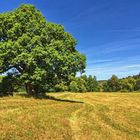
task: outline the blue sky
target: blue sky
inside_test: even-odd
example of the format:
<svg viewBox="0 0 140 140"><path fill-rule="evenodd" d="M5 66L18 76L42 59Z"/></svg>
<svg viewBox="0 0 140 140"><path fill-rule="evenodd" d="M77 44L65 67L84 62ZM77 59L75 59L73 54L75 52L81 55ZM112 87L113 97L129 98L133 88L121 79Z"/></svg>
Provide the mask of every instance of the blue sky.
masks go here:
<svg viewBox="0 0 140 140"><path fill-rule="evenodd" d="M48 21L54 22L60 24L64 26L66 31L70 32L78 41L77 50L83 53L87 56L87 62L86 75L93 75L97 76L97 79L105 79L109 78L113 73L119 77L124 77L129 75L138 74L140 71L140 0L58 0L2 0L0 2L0 13L12 10L12 9L17 8L20 4L27 3L33 4L41 11Z"/></svg>

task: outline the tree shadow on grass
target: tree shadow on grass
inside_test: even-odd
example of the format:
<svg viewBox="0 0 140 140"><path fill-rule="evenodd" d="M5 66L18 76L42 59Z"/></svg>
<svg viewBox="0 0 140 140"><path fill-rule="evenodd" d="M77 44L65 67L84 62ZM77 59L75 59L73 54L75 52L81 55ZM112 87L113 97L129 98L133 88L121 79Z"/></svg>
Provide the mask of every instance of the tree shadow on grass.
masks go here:
<svg viewBox="0 0 140 140"><path fill-rule="evenodd" d="M53 100L55 101L64 102L77 103L83 103L85 102L73 100L65 99L56 98L52 96L48 95L44 96L46 97L40 98L38 99L42 99Z"/></svg>
<svg viewBox="0 0 140 140"><path fill-rule="evenodd" d="M85 103L81 101L72 100L66 99L57 98L53 96L48 95L34 96L30 96L26 94L19 94L19 96L26 97L27 98L31 98L32 97L36 99L41 99L52 100L60 102L64 102L75 103Z"/></svg>

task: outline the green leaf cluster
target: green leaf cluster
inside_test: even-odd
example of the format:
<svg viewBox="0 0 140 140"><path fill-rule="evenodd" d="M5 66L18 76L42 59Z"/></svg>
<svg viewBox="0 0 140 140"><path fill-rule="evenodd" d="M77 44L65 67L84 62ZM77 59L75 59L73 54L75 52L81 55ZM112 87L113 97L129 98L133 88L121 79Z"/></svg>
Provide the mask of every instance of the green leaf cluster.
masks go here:
<svg viewBox="0 0 140 140"><path fill-rule="evenodd" d="M69 33L65 31L63 26L58 24L47 22L46 20L39 10L38 10L32 5L21 5L20 7L10 12L0 14L0 73L6 72L12 68L16 69L20 76L21 81L26 84L30 84L36 88L42 85L48 84L50 86L54 86L64 82L66 83L69 82L69 78L71 75L74 76L76 75L76 72L83 72L86 66L85 62L86 60L85 56L81 54L77 51L75 47L77 43L73 36Z"/></svg>

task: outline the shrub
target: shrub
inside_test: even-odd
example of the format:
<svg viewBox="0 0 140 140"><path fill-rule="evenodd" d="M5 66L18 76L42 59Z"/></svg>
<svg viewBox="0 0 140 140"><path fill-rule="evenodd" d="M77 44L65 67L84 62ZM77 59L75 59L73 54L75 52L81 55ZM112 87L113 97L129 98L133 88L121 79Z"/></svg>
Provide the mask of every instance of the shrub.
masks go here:
<svg viewBox="0 0 140 140"><path fill-rule="evenodd" d="M63 83L56 84L54 88L56 92L67 91L68 89L68 87L64 84L66 83L61 82Z"/></svg>
<svg viewBox="0 0 140 140"><path fill-rule="evenodd" d="M15 84L15 78L11 76L8 75L8 76L3 77L0 84L0 96L11 95L13 95Z"/></svg>
<svg viewBox="0 0 140 140"><path fill-rule="evenodd" d="M72 81L69 86L69 90L72 92L78 92L79 91L77 82L76 81Z"/></svg>

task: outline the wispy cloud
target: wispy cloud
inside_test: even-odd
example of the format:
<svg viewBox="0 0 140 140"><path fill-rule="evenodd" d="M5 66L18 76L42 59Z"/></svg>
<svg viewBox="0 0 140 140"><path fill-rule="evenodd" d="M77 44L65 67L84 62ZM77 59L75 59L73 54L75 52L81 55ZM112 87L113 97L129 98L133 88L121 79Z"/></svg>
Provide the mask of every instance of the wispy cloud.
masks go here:
<svg viewBox="0 0 140 140"><path fill-rule="evenodd" d="M112 43L106 43L102 45L94 46L92 48L92 46L85 50L83 50L86 55L87 53L87 57L88 56L94 55L93 54L94 51L94 54L99 55L112 53L121 52L128 51L136 49L139 49L140 47L140 37L138 38L132 38L124 40L111 42Z"/></svg>
<svg viewBox="0 0 140 140"><path fill-rule="evenodd" d="M121 59L119 58L115 59L105 59L97 60L93 61L95 60L91 61L92 60L88 61L87 65L90 66L97 65L95 66L100 65L98 66L104 65L108 65L121 62Z"/></svg>
<svg viewBox="0 0 140 140"><path fill-rule="evenodd" d="M110 78L112 74L113 75L114 74L121 78L127 76L139 73L140 72L139 68L140 70L140 65L127 65L129 66L125 65L127 66L113 67L105 67L89 69L87 67L86 72L86 74L89 75L93 75L97 76L97 79L101 80Z"/></svg>
<svg viewBox="0 0 140 140"><path fill-rule="evenodd" d="M114 42L110 44L108 44L110 45L101 52L103 53L110 53L115 52L132 50L136 48L139 48L140 46L140 38L136 39L126 40L118 42Z"/></svg>
<svg viewBox="0 0 140 140"><path fill-rule="evenodd" d="M140 72L140 56L136 56L134 57L118 58L109 60L109 59L102 60L104 59L98 60L93 63L88 64L88 66L86 70L86 74L88 75L92 74L90 75L96 75L98 79L108 79L111 75L115 74L120 77L122 77L135 74Z"/></svg>
<svg viewBox="0 0 140 140"><path fill-rule="evenodd" d="M131 29L133 28L129 29L115 29L105 30L102 31L106 32L122 32L120 33L125 32L129 32L127 33L134 32L140 32L140 27L136 27L138 28L135 28Z"/></svg>

